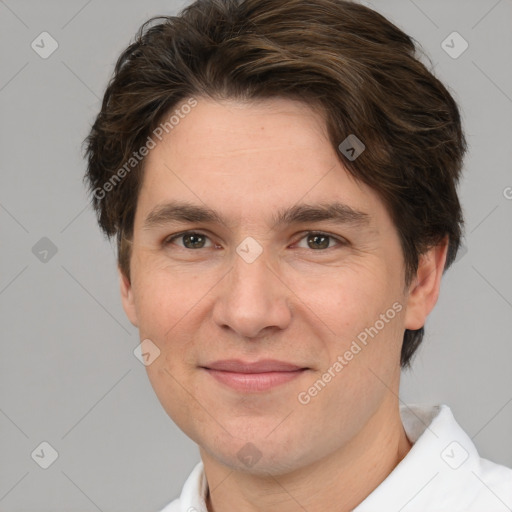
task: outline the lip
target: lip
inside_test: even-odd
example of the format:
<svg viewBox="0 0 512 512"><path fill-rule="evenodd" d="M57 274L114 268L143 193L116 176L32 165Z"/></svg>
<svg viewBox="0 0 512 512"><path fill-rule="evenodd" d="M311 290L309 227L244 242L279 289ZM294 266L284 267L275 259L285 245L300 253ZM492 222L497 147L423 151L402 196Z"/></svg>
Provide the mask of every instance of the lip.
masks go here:
<svg viewBox="0 0 512 512"><path fill-rule="evenodd" d="M247 362L235 359L218 361L202 366L207 373L219 382L241 392L255 392L266 391L295 379L304 373L308 368L277 360L263 360L255 362Z"/></svg>
<svg viewBox="0 0 512 512"><path fill-rule="evenodd" d="M267 359L254 362L247 362L237 359L232 359L228 360L219 360L202 366L208 369L229 372L252 374L271 372L287 372L299 370L305 368L300 366L277 360Z"/></svg>

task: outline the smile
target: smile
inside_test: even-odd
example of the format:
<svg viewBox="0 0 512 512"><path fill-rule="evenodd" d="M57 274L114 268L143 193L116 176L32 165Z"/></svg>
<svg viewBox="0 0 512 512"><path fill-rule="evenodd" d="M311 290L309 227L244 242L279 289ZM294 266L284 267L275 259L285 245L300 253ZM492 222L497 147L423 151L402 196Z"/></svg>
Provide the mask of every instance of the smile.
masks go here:
<svg viewBox="0 0 512 512"><path fill-rule="evenodd" d="M269 390L273 388L291 381L297 378L309 369L281 361L267 360L253 363L249 363L237 360L223 360L202 367L208 374L219 382L239 392L260 392Z"/></svg>

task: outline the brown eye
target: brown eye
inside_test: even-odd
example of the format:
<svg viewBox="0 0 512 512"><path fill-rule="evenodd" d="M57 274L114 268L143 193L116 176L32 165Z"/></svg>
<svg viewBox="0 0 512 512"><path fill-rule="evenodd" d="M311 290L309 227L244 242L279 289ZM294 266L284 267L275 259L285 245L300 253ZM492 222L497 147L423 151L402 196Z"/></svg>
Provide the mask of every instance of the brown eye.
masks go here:
<svg viewBox="0 0 512 512"><path fill-rule="evenodd" d="M309 249L319 251L333 248L337 246L344 246L348 244L348 242L341 238L341 239L329 234L320 232L310 232L305 234L298 242L296 246L302 249Z"/></svg>
<svg viewBox="0 0 512 512"><path fill-rule="evenodd" d="M195 249L204 247L206 237L202 235L198 234L185 234L187 235L183 235L183 240L184 246L188 248Z"/></svg>
<svg viewBox="0 0 512 512"><path fill-rule="evenodd" d="M309 234L307 238L308 247L312 249L325 249L329 247L330 243L330 237L326 235L320 234Z"/></svg>
<svg viewBox="0 0 512 512"><path fill-rule="evenodd" d="M165 245L174 244L187 249L201 249L210 246L206 244L210 241L207 236L203 234L194 232L186 232L171 237L166 240ZM181 240L181 243L177 242Z"/></svg>

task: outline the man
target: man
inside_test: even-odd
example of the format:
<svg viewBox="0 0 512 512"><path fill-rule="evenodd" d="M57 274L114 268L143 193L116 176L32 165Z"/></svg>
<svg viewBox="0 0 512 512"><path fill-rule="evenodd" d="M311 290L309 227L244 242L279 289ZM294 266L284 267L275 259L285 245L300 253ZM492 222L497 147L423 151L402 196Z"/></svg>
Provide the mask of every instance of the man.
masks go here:
<svg viewBox="0 0 512 512"><path fill-rule="evenodd" d="M147 373L161 404L178 426L198 444L202 461L190 475L179 498L165 507L164 512L297 511L504 511L512 509L512 470L480 458L470 439L456 423L448 407L399 407L400 368L408 366L422 338L424 322L437 301L443 271L453 262L459 246L463 221L456 190L466 146L458 109L447 90L416 57L413 41L383 17L362 5L338 0L197 0L180 15L147 23L120 57L87 143L88 179L100 225L107 235L116 236L123 306L149 356Z"/></svg>

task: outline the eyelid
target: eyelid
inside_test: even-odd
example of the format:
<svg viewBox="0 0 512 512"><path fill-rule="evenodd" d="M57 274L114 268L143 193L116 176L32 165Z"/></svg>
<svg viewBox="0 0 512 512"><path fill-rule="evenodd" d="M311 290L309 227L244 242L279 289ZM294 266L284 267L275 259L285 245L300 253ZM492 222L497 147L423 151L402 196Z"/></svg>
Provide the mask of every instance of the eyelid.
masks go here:
<svg viewBox="0 0 512 512"><path fill-rule="evenodd" d="M190 234L194 234L203 236L209 240L212 244L214 243L209 235L205 233L201 230L192 230L188 229L190 230L184 230L184 231L172 234L164 238L161 245L165 246L172 243L174 240L182 237L185 235Z"/></svg>
<svg viewBox="0 0 512 512"><path fill-rule="evenodd" d="M338 246L345 246L349 244L348 240L340 236L332 234L327 232L315 230L306 231L300 234L302 235L291 245L295 245L301 241L305 238L312 235L319 235L327 237L332 239L336 241ZM335 247L329 247L323 250L324 251ZM320 249L315 252L322 252Z"/></svg>
<svg viewBox="0 0 512 512"><path fill-rule="evenodd" d="M300 235L292 245L295 245L301 241L305 238L309 236L316 235L325 236L330 238L336 241L338 246L348 245L350 243L344 238L327 232L315 230L310 230L301 232ZM163 239L162 245L165 246L171 243L176 239L180 238L188 234L194 234L201 235L205 237L214 245L216 245L209 235L202 230L192 230L188 229L168 236ZM318 249L318 253L335 247L333 247L328 247L327 249L319 250Z"/></svg>

